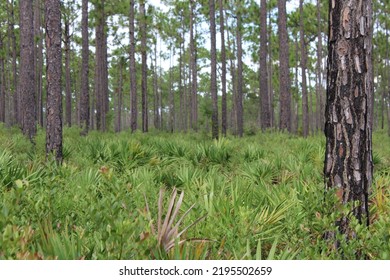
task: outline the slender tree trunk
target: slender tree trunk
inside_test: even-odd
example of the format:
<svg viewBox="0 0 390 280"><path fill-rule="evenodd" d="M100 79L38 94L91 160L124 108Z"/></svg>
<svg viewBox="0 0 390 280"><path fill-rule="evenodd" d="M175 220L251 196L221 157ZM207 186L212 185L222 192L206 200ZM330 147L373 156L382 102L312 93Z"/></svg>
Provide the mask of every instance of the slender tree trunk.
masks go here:
<svg viewBox="0 0 390 280"><path fill-rule="evenodd" d="M287 0L278 0L278 22L279 44L279 59L280 63L279 78L280 109L280 130L286 130L291 133L291 98L289 66L289 42L287 28L286 1Z"/></svg>
<svg viewBox="0 0 390 280"><path fill-rule="evenodd" d="M160 52L159 61L159 77L158 81L159 81L158 89L158 93L159 99L158 97L159 103L158 102L159 111L159 126L162 131L163 129L163 111L162 92L162 64L161 45L161 39L160 37L160 41L159 54Z"/></svg>
<svg viewBox="0 0 390 280"><path fill-rule="evenodd" d="M230 40L230 33L228 28L227 36L229 56L230 63L229 68L231 77L232 95L232 102L231 115L230 113L231 119L231 128L233 132L233 134L237 134L237 122L236 115L237 117L236 108L237 84L236 66L235 63L234 58L234 54L236 51L234 40ZM225 25L228 26L228 20L226 17L226 21Z"/></svg>
<svg viewBox="0 0 390 280"><path fill-rule="evenodd" d="M237 133L239 137L243 137L243 65L242 58L243 54L242 45L242 13L241 9L243 8L241 0L238 0L236 11L237 15L237 28L236 32L237 50L237 91L236 102L237 124Z"/></svg>
<svg viewBox="0 0 390 280"><path fill-rule="evenodd" d="M6 93L5 88L5 75L4 58L2 54L0 54L0 122L6 123L5 122L5 115L6 105L5 107L6 102L6 98L5 93ZM3 48L3 37L1 33L0 35L0 49L2 52ZM0 31L2 27L1 25L3 25L0 22Z"/></svg>
<svg viewBox="0 0 390 280"><path fill-rule="evenodd" d="M341 1L329 1L329 45L327 91L326 118L325 132L326 138L326 151L324 171L327 189L336 188L336 193L340 204L345 204L350 202L352 207L351 212L361 223L369 224L368 194L372 181L373 164L372 159L372 105L373 88L372 65L372 2L368 0L357 2L345 0ZM337 222L338 230L348 236L353 233L349 226L350 220L349 215L342 215Z"/></svg>
<svg viewBox="0 0 390 280"><path fill-rule="evenodd" d="M266 0L261 0L260 15L260 97L261 119L261 125L262 131L271 127L271 119L269 99L268 84L267 61L267 5Z"/></svg>
<svg viewBox="0 0 390 280"><path fill-rule="evenodd" d="M119 63L119 76L117 88L117 114L115 131L119 133L122 129L122 114L123 94L123 69L124 63L123 58L119 58L118 65Z"/></svg>
<svg viewBox="0 0 390 280"><path fill-rule="evenodd" d="M169 77L169 101L170 105L169 114L169 129L171 133L173 133L175 128L175 107L174 92L172 88L173 87L172 68L172 61L174 54L174 50L173 46L171 46L170 51L170 58Z"/></svg>
<svg viewBox="0 0 390 280"><path fill-rule="evenodd" d="M89 81L89 55L88 22L88 0L82 0L82 57L81 80L81 84L80 107L80 124L82 131L82 135L86 135L88 133L90 122L90 112Z"/></svg>
<svg viewBox="0 0 390 280"><path fill-rule="evenodd" d="M71 115L72 117L71 110L72 106L71 89L71 82L70 61L70 34L69 32L70 24L69 20L66 16L65 21L64 39L65 57L65 88L66 110L66 115L65 117L66 123L70 128L71 126Z"/></svg>
<svg viewBox="0 0 390 280"><path fill-rule="evenodd" d="M316 71L317 77L316 92L317 108L316 106L317 114L317 129L322 131L324 128L324 110L323 97L322 74L322 42L321 19L321 9L320 0L317 0L317 20L318 24L317 37L318 42L317 45L317 56Z"/></svg>
<svg viewBox="0 0 390 280"><path fill-rule="evenodd" d="M158 77L157 70L158 72L157 63L157 40L156 38L154 49L154 67L152 64L152 69L154 70L153 77L153 83L154 103L154 127L157 129L161 129L160 124L160 112L161 108L159 108L159 104L160 104L159 100L158 87ZM155 36L157 39L157 34Z"/></svg>
<svg viewBox="0 0 390 280"><path fill-rule="evenodd" d="M136 72L135 49L136 42L135 41L135 23L134 25L135 17L135 11L134 4L135 6L134 0L130 0L130 14L129 18L130 22L130 86L131 108L131 119L130 117L131 125L131 131L134 132L137 130L137 118L138 114L137 107L137 95Z"/></svg>
<svg viewBox="0 0 390 280"><path fill-rule="evenodd" d="M13 0L8 3L9 17L9 34L11 42L12 58L12 74L13 72L12 79L13 101L13 112L12 125L21 125L20 107L20 105L22 98L19 91L18 84L17 61L17 48L15 31L14 27L15 23L15 19L14 10L15 5Z"/></svg>
<svg viewBox="0 0 390 280"><path fill-rule="evenodd" d="M268 80L269 86L268 85L269 92L268 94L269 100L270 124L272 128L273 127L275 126L275 122L274 105L273 107L274 102L273 81L273 67L272 48L271 39L269 39L268 42L268 61L269 59L268 68L269 73L268 76ZM271 38L272 34L271 13L271 11L269 11L268 16L268 22L269 20L268 29L268 38Z"/></svg>
<svg viewBox="0 0 390 280"><path fill-rule="evenodd" d="M46 45L47 67L47 115L46 138L46 153L47 157L54 152L56 161L60 163L62 162L62 104L61 81L62 56L61 43L61 21L60 0L46 0L45 5L45 16L46 22L45 26L46 32Z"/></svg>
<svg viewBox="0 0 390 280"><path fill-rule="evenodd" d="M190 97L191 103L191 112L190 116L191 128L196 131L197 129L197 73L197 61L196 46L194 33L195 25L195 17L194 13L196 2L195 0L190 0L191 7L190 22L190 41L191 63L191 73L192 77L191 82L191 99Z"/></svg>
<svg viewBox="0 0 390 280"><path fill-rule="evenodd" d="M20 75L19 88L22 99L23 114L22 115L22 130L24 135L29 138L30 141L34 143L34 138L36 134L36 113L35 90L35 83L34 76L35 78L34 63L34 40L33 17L33 12L32 1L26 0L20 0L20 55L21 59L20 64Z"/></svg>
<svg viewBox="0 0 390 280"><path fill-rule="evenodd" d="M148 110L147 87L147 48L146 39L147 41L146 34L146 21L145 4L145 0L140 0L140 14L141 18L140 22L141 40L141 46L142 68L142 79L141 83L142 95L142 129L143 133L148 132Z"/></svg>
<svg viewBox="0 0 390 280"><path fill-rule="evenodd" d="M226 77L226 72L227 74L226 65L226 56L225 35L224 10L224 2L223 0L219 0L220 23L221 45L221 55L222 73L221 77L222 89L222 123L221 127L222 131L222 133L226 138L227 132L227 98Z"/></svg>
<svg viewBox="0 0 390 280"><path fill-rule="evenodd" d="M218 118L218 101L217 88L216 65L217 61L216 54L216 33L215 12L215 0L209 0L210 20L210 25L211 47L211 82L210 89L212 101L212 139L218 139L219 135Z"/></svg>
<svg viewBox="0 0 390 280"><path fill-rule="evenodd" d="M309 133L309 128L310 120L309 116L308 97L307 83L306 70L307 66L306 57L306 51L304 34L303 7L303 0L300 0L299 4L300 10L300 34L301 56L301 60L302 82L302 109L303 115L302 119L303 131L303 137L307 137Z"/></svg>

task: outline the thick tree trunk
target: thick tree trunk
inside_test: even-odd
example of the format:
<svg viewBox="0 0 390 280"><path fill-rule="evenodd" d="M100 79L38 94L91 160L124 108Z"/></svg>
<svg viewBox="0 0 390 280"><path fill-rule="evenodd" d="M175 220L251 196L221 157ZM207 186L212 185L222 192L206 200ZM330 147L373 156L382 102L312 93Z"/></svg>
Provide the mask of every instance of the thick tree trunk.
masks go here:
<svg viewBox="0 0 390 280"><path fill-rule="evenodd" d="M32 1L28 0L21 0L20 4L20 75L19 88L22 99L22 104L23 108L22 113L22 130L24 135L29 138L31 142L34 142L34 138L36 134L36 111L35 92L34 47L33 11Z"/></svg>
<svg viewBox="0 0 390 280"><path fill-rule="evenodd" d="M135 41L135 11L134 4L135 6L134 0L130 0L130 14L129 18L130 24L130 77L130 87L131 109L131 115L130 119L131 125L131 131L134 132L137 130L137 118L138 114L137 107L137 95L136 72L135 49L136 42Z"/></svg>
<svg viewBox="0 0 390 280"><path fill-rule="evenodd" d="M62 104L61 81L62 56L61 43L61 21L60 0L46 0L45 5L45 16L46 22L45 26L46 32L46 45L47 67L47 115L46 138L46 154L48 158L54 152L56 161L60 163L62 162Z"/></svg>
<svg viewBox="0 0 390 280"><path fill-rule="evenodd" d="M216 64L217 60L216 55L216 33L215 12L215 0L209 0L210 20L210 25L211 47L211 82L210 89L212 101L212 139L218 139L219 134L218 115L218 100L217 89Z"/></svg>
<svg viewBox="0 0 390 280"><path fill-rule="evenodd" d="M268 71L269 71L268 75L268 79L269 87L268 85L269 93L268 92L269 99L269 105L270 119L270 123L271 127L274 127L275 125L274 103L273 80L273 66L272 49L271 40L269 39L268 42L268 61L269 59L268 67ZM272 35L271 12L270 10L268 14L268 19L269 23L268 26L268 39L269 37L270 39Z"/></svg>
<svg viewBox="0 0 390 280"><path fill-rule="evenodd" d="M290 85L289 62L289 42L287 28L286 1L287 0L278 0L278 16L279 50L279 59L280 63L279 78L280 109L280 129L283 130L291 131L291 96Z"/></svg>
<svg viewBox="0 0 390 280"><path fill-rule="evenodd" d="M260 15L260 96L261 118L261 125L262 131L271 127L271 119L269 99L268 85L267 54L267 5L266 0L261 0Z"/></svg>
<svg viewBox="0 0 390 280"><path fill-rule="evenodd" d="M303 137L307 137L309 133L309 128L310 120L309 116L308 97L307 83L306 70L307 66L306 57L306 51L304 34L303 7L303 0L300 0L299 4L300 10L300 36L301 56L301 60L302 82L302 109L303 115L302 119L303 131Z"/></svg>
<svg viewBox="0 0 390 280"><path fill-rule="evenodd" d="M370 0L364 0L359 2L343 0L344 1L329 1L329 45L327 91L326 118L325 130L326 140L326 151L324 171L325 175L326 189L335 188L340 204L352 203L351 213L362 223L369 224L368 194L372 181L373 164L372 159L372 99L373 89L372 66L372 12ZM347 235L352 233L349 227L350 217L342 216L337 222L340 232Z"/></svg>
<svg viewBox="0 0 390 280"><path fill-rule="evenodd" d="M226 138L227 130L227 99L226 76L227 72L226 67L226 55L225 34L224 12L224 2L223 0L219 0L220 23L221 45L221 57L222 71L221 76L222 90L222 123L221 127L222 131L222 133Z"/></svg>
<svg viewBox="0 0 390 280"><path fill-rule="evenodd" d="M236 11L237 15L237 28L236 32L237 50L237 90L236 103L237 125L237 133L239 137L243 137L243 79L243 65L242 58L243 54L242 45L242 13L241 8L242 10L242 4L241 0L238 0Z"/></svg>
<svg viewBox="0 0 390 280"><path fill-rule="evenodd" d="M82 0L82 57L81 80L81 84L80 107L80 125L82 130L82 134L85 135L88 133L90 121L90 107L89 102L90 104L89 89L89 50L88 27L88 0Z"/></svg>
<svg viewBox="0 0 390 280"><path fill-rule="evenodd" d="M140 1L140 14L141 18L140 22L141 40L141 46L142 68L142 79L141 83L142 95L142 129L143 133L148 132L148 110L147 87L147 71L148 73L147 64L147 48L146 39L147 41L146 34L146 21L145 4L145 0Z"/></svg>

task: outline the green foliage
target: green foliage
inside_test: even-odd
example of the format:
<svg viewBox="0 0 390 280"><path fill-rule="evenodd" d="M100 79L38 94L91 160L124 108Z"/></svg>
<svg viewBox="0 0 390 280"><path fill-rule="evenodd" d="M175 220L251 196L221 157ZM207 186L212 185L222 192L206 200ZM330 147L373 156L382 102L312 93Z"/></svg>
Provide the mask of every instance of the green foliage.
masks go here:
<svg viewBox="0 0 390 280"><path fill-rule="evenodd" d="M282 133L268 132L242 138L225 138L210 140L200 134L129 134L125 132L118 134L92 132L82 139L77 128L65 128L64 151L66 155L62 166L45 161L43 130L38 132L35 149L18 131L0 127L0 259L255 259L390 259L390 220L388 216L390 209L390 147L388 136L382 130L374 135L375 176L370 199L370 229L352 220L355 238L345 239L338 235L340 246L336 251L334 241L323 239L325 231L337 231L334 222L339 217L334 192L324 192L322 173L324 152L324 139L319 136L303 139ZM160 189L171 197L161 196ZM161 230L166 219L166 230Z"/></svg>

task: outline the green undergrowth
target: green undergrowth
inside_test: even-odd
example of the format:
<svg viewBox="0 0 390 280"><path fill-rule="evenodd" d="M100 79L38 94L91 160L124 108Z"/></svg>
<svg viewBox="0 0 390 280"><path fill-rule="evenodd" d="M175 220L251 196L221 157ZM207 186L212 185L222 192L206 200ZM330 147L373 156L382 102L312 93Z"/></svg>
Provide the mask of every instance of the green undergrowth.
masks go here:
<svg viewBox="0 0 390 280"><path fill-rule="evenodd" d="M322 177L325 139L320 135L305 139L281 133L271 132L242 138L228 137L215 141L196 134L171 134L154 132L147 134L123 132L118 134L92 132L86 137L80 137L78 128L66 128L64 132L64 161L62 166L45 160L44 144L45 132L39 130L35 148L16 130L0 127L0 259L353 259L357 258L390 259L390 222L388 213L390 209L390 141L385 132L377 132L374 136L375 177L370 197L371 225L369 229L354 222L356 238L346 241L342 237L338 251L323 236L325 231L334 229L334 222L337 218L333 207L331 194L325 198Z"/></svg>

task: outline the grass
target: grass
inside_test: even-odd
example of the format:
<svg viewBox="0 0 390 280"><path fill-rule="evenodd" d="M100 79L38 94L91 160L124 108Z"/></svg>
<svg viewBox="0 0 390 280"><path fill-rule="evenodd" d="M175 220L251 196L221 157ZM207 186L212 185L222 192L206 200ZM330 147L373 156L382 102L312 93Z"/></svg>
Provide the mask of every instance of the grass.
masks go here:
<svg viewBox="0 0 390 280"><path fill-rule="evenodd" d="M229 137L215 141L196 134L134 133L123 132L119 134L91 132L87 137L80 137L77 128L65 128L64 141L65 160L62 166L44 160L44 131L38 131L35 149L17 130L0 128L0 259L355 259L359 251L361 257L372 259L390 259L390 140L383 131L374 133L374 152L375 170L370 202L372 223L369 229L355 223L355 230L359 238L341 242L341 250L336 250L322 238L324 232L334 227L332 222L336 219L332 206L332 197L324 198L322 173L325 141L321 135L306 139L275 132L248 136L241 139Z"/></svg>

